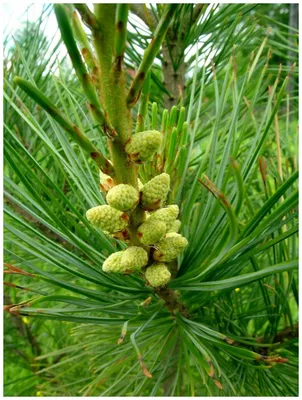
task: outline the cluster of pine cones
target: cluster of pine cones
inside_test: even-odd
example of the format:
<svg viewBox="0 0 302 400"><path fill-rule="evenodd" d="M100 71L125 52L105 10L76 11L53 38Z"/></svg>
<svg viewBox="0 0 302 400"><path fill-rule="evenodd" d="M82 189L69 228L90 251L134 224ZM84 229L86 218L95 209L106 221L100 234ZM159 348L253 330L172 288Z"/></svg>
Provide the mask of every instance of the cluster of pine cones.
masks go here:
<svg viewBox="0 0 302 400"><path fill-rule="evenodd" d="M102 190L107 192L106 199L108 205L102 205L89 209L86 214L87 219L95 226L102 229L105 234L124 241L130 245L127 249L113 253L105 261L102 268L104 272L128 274L137 271L144 272L147 282L154 287L160 287L165 285L169 282L171 275L166 264L176 259L188 244L188 240L178 233L181 223L177 218L180 210L177 205L164 206L170 187L170 178L168 174L163 173L155 177L144 185L139 181L139 190L128 184L121 184L115 185L113 180L110 176L100 172L100 185ZM134 134L128 142L125 149L129 158L132 162L141 163L151 159L160 146L162 134L156 131L145 131ZM137 206L144 210L145 220L137 229L137 237L142 246L131 246L127 227L130 221L129 212L133 211Z"/></svg>

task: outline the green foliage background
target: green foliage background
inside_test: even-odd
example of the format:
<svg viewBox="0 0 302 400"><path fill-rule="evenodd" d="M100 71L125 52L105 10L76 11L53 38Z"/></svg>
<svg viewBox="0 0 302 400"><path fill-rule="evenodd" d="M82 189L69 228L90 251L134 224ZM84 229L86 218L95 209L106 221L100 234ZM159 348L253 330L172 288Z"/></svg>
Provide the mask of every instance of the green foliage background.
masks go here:
<svg viewBox="0 0 302 400"><path fill-rule="evenodd" d="M175 71L180 71L187 50L185 84L179 102L168 111L164 108L167 94L160 56L154 64L138 105L134 108L133 119L146 104L145 127L161 130L165 136L165 144L155 162L140 168L139 175L143 183L161 171L169 173L174 183L168 202L180 205L182 222L181 233L190 241L185 253L178 261L178 273L168 286L175 289L190 313L189 319L180 314L172 316L152 289L138 276L109 276L101 272L102 263L108 255L124 246L122 242L109 239L99 230L92 227L84 218L86 209L105 202L99 187L99 171L84 153L41 108L12 82L17 74L34 84L60 108L107 157L106 141L88 115L83 91L75 77L69 60L56 57L61 44L43 35L43 28L52 8L46 5L40 19L14 34L15 42L4 61L4 120L5 288L5 304L10 306L5 314L4 395L9 396L159 396L297 396L298 329L297 140L298 69L291 66L298 60L297 29L288 26L290 5L229 4L204 7L176 45L184 47L173 60ZM152 32L131 13L125 61L130 83L133 70L137 69ZM177 11L171 29L178 32L184 15L192 12L192 5L181 5ZM153 378L145 377L137 356L141 355ZM151 11L157 19L163 6L151 4ZM122 344L116 345L123 329L127 333ZM143 303L150 296L149 306Z"/></svg>

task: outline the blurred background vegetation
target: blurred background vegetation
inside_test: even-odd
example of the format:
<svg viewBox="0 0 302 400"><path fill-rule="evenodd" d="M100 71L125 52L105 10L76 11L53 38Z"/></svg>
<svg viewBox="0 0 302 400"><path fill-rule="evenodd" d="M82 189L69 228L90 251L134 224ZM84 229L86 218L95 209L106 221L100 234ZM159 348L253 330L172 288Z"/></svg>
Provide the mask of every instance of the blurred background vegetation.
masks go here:
<svg viewBox="0 0 302 400"><path fill-rule="evenodd" d="M198 371L188 372L186 388L179 387L163 375L174 366L160 364L158 386L139 381L134 389L123 381L111 364L114 379L107 387L106 377L98 374L105 366L98 363L103 357L98 348L112 347L119 337L121 326L109 326L111 332L91 320L65 318L63 307L52 310L51 296L58 301L66 296L66 286L62 283L71 280L64 266L80 263L83 253L89 250L94 264L98 254L105 256L114 250L116 245L84 227L75 210L83 214L88 205L103 201L98 189L98 173L87 161L81 150L66 140L43 110L13 85L13 78L18 75L30 80L46 95L60 104L65 113L82 127L94 143L105 152L105 143L87 117L85 99L55 28L52 37L44 34L49 16L53 11L51 5L44 5L40 18L36 21L26 20L16 32L7 32L4 41L4 101L6 161L4 165L5 186L4 201L6 210L4 302L7 311L4 316L4 396L52 396L97 395L110 388L109 395L161 395L165 394L208 395L219 395L220 382L211 385L198 383ZM186 148L191 158L176 158L176 146L171 142L165 168L175 179L176 190L170 195L182 206L183 232L192 244L182 260L179 276L186 275L189 263L195 269L205 260L213 260L212 248L219 250L227 237L229 226L222 224L219 234L211 228L223 218L217 211L212 220L200 215L200 205L206 206L211 181L202 180L208 189L201 192L199 181L205 174L230 196L238 183L236 176L228 174L228 183L219 182L222 176L218 167L224 163L223 149L230 144L224 134L230 125L228 117L237 109L234 130L240 139L231 145L245 178L245 192L240 209L239 229L243 229L261 207L297 170L298 88L298 68L292 68L298 57L298 4L252 4L183 5L171 26L166 40L150 74L149 106L146 125L154 125L154 101L159 125L170 119L164 129L172 134L176 112L178 119L180 107L186 107L186 120L194 133L193 139ZM223 376L224 395L297 395L297 370L298 292L296 271L291 271L277 279L270 277L264 285L254 282L209 296L207 292L185 292L182 299L197 309L202 298L202 321L220 331L243 337L268 338L278 347L278 354L289 362L275 366L270 376L257 367L251 372L240 363ZM125 60L129 81L133 75L156 24L161 5L151 4L149 10L133 3L128 24L128 46ZM279 224L269 238L277 243L259 258L252 256L254 271L298 257L296 222L297 208L296 202L289 210L285 222ZM260 155L254 160L248 151L259 143L253 141L257 131L261 133L262 125L269 127ZM41 313L26 311L27 300L36 300L42 296L50 296L43 304ZM226 275L213 275L213 279L230 278L235 267L240 274L243 267L230 263ZM141 176L144 182L151 176L152 170L141 169ZM221 368L227 370L228 357L218 357ZM185 179L177 181L178 168L186 169ZM212 132L217 133L217 151L213 154ZM91 279L85 283L87 292L96 287ZM246 85L246 71L253 70L252 80ZM80 275L70 282L75 285L83 285ZM43 307L50 307L48 317L43 318ZM294 185L289 194L280 196L284 201L294 193ZM210 153L213 161L208 170L207 157ZM230 76L234 76L236 84L228 86ZM103 286L102 291L105 299L110 290ZM207 228L207 233L198 227L199 221ZM289 79L285 92L283 85L284 79ZM249 161L257 166L249 171ZM22 309L12 307L24 302ZM287 238L285 227L292 230ZM44 279L37 281L33 272ZM277 103L279 112L272 113ZM64 196L58 197L57 187ZM86 307L85 300L81 300L81 306Z"/></svg>

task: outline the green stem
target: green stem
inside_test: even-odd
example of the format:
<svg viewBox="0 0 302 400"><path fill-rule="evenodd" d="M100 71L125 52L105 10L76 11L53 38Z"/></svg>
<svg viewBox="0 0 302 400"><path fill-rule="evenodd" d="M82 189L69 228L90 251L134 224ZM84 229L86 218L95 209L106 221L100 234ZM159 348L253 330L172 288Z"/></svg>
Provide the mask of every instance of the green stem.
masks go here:
<svg viewBox="0 0 302 400"><path fill-rule="evenodd" d="M74 6L81 16L83 21L87 27L89 27L92 31L99 28L96 17L91 11L87 5L85 4L79 4L75 3Z"/></svg>
<svg viewBox="0 0 302 400"><path fill-rule="evenodd" d="M71 135L71 136L79 145L83 150L87 152L94 161L103 172L110 175L114 175L114 171L110 163L98 150L90 141L80 130L77 126L72 123L51 101L36 88L31 84L25 80L20 77L15 77L14 82L38 104L49 114L51 115L53 119L57 121L62 128Z"/></svg>
<svg viewBox="0 0 302 400"><path fill-rule="evenodd" d="M108 140L108 145L115 171L115 183L121 183L130 184L138 189L138 175L137 166L129 161L125 149L126 142L131 137L132 125L131 115L126 104L126 87L125 74L123 70L112 69L112 57L114 53L115 45L115 33L116 5L110 4L95 4L95 14L97 19L97 23L100 28L93 31L94 44L100 65L101 91L103 97L103 101L109 117L118 135L114 140ZM142 223L145 218L145 213L138 206L130 215L129 233L132 245L141 245L137 238L137 227Z"/></svg>
<svg viewBox="0 0 302 400"><path fill-rule="evenodd" d="M176 4L167 4L165 7L165 11L154 33L154 35L147 49L145 50L143 58L136 75L131 85L127 98L127 104L128 108L133 107L137 102L147 74L150 69L155 58L159 51L164 39L172 18L177 9L178 5Z"/></svg>
<svg viewBox="0 0 302 400"><path fill-rule="evenodd" d="M126 45L127 33L127 24L129 8L129 4L117 4L116 16L115 33L115 57L113 63L113 65L116 69L121 70L123 61L124 53Z"/></svg>
<svg viewBox="0 0 302 400"><path fill-rule="evenodd" d="M105 134L112 136L117 136L107 116L103 113L101 104L90 76L82 60L82 58L75 41L71 27L66 13L63 6L55 3L54 8L61 35L66 47L78 78L89 101L89 109L94 120L100 124Z"/></svg>
<svg viewBox="0 0 302 400"><path fill-rule="evenodd" d="M116 8L116 4L95 4L95 13L98 25L101 28L93 30L93 40L100 67L101 88L102 100L110 120L118 136L113 140L108 140L108 145L112 160L115 167L115 183L128 183L137 188L138 187L136 166L128 160L125 150L125 146L128 140L131 136L132 128L132 121L130 112L127 108L126 103L126 84L124 71L120 71L112 69L112 58L114 53L115 37L115 28Z"/></svg>
<svg viewBox="0 0 302 400"><path fill-rule="evenodd" d="M82 54L88 67L88 68L92 70L96 65L96 61L94 57L93 52L89 43L88 39L84 30L81 22L76 11L74 11L72 15L72 23L74 35L80 46Z"/></svg>
<svg viewBox="0 0 302 400"><path fill-rule="evenodd" d="M84 30L80 18L75 10L72 15L72 22L74 34L76 39L79 44L82 55L89 70L91 74L92 81L98 93L99 93L100 87L99 66L96 59L92 49L90 45L86 34Z"/></svg>

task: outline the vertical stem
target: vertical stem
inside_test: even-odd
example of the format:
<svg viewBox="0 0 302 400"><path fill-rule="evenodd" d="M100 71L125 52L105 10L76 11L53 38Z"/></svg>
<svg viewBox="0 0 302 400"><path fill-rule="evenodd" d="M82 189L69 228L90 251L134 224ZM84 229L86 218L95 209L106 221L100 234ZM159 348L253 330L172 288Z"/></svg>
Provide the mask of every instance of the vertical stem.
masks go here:
<svg viewBox="0 0 302 400"><path fill-rule="evenodd" d="M125 74L123 70L117 70L112 68L112 58L114 53L116 8L116 4L95 4L95 13L99 28L93 31L93 39L100 67L100 79L101 93L103 104L109 119L118 135L114 140L108 139L108 145L112 160L116 170L115 183L128 183L138 188L136 166L128 161L126 153L124 149L127 141L131 137L132 125L131 115L126 105L126 95Z"/></svg>
<svg viewBox="0 0 302 400"><path fill-rule="evenodd" d="M126 103L126 88L125 73L123 69L112 68L112 62L115 46L115 34L116 4L95 4L95 13L99 29L95 29L93 33L94 44L98 58L100 67L101 89L104 107L113 126L118 135L114 140L108 139L108 145L115 170L115 175L114 179L117 184L121 183L130 184L138 189L138 173L136 165L129 161L125 149L125 145L131 136L132 128L132 123L131 114ZM130 213L130 223L129 230L131 243L136 245L139 244L136 235L137 228L145 218L145 212L138 207Z"/></svg>

